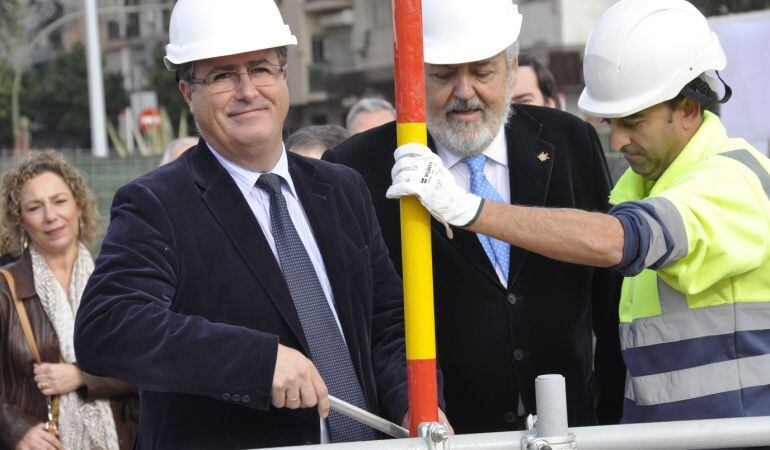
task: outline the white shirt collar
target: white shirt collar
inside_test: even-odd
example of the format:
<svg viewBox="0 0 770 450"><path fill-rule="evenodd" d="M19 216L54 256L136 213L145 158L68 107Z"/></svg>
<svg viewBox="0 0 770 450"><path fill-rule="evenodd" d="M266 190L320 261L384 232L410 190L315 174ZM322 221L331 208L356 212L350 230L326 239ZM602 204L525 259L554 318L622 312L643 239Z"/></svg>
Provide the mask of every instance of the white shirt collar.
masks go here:
<svg viewBox="0 0 770 450"><path fill-rule="evenodd" d="M246 188L247 191L254 187L259 177L264 173L245 168L236 164L219 153L207 142L208 147L214 156L242 189ZM282 148L281 155L276 164L268 173L273 173L280 176L286 183L292 196L297 197L293 181L289 173L287 153L282 142Z"/></svg>
<svg viewBox="0 0 770 450"><path fill-rule="evenodd" d="M507 145L505 137L505 126L502 126L490 145L482 152L487 158L505 167L508 165L508 158ZM436 146L436 150L446 167L450 169L465 157L457 154L449 150L434 138L434 142Z"/></svg>

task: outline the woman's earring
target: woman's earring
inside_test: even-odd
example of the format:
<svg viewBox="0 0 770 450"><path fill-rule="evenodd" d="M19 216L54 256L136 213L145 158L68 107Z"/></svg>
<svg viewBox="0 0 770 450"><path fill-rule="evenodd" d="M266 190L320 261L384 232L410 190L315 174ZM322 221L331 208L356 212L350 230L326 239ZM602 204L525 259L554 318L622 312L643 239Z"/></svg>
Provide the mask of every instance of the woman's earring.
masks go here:
<svg viewBox="0 0 770 450"><path fill-rule="evenodd" d="M20 239L20 243L21 253L23 253L28 249L29 245L29 239L25 231L23 230L22 229Z"/></svg>
<svg viewBox="0 0 770 450"><path fill-rule="evenodd" d="M79 239L82 237L83 231L83 226L84 228L82 216L79 216L79 228L78 237Z"/></svg>

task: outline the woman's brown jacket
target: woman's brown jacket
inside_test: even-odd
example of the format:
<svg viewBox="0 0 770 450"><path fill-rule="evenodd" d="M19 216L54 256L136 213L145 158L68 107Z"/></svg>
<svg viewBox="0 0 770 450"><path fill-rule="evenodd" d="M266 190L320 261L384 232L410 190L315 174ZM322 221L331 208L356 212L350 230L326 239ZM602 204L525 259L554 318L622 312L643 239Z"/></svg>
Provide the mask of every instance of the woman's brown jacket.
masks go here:
<svg viewBox="0 0 770 450"><path fill-rule="evenodd" d="M34 380L33 367L34 359L26 340L5 279L0 275L0 450L13 449L30 427L47 420L47 409L45 396L41 394ZM14 278L17 296L24 304L43 361L53 363L60 362L60 355L58 338L44 311L35 289L29 252L25 252L21 259L4 267ZM138 399L135 386L114 379L92 376L84 372L86 385L77 391L86 400L110 398L121 449L131 448L138 421Z"/></svg>

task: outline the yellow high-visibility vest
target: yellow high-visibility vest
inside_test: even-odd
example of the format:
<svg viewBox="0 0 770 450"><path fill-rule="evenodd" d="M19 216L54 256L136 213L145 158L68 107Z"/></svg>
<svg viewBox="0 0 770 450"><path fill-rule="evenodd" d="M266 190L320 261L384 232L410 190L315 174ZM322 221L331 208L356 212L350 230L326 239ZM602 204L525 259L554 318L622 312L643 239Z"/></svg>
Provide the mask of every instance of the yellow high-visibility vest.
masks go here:
<svg viewBox="0 0 770 450"><path fill-rule="evenodd" d="M647 269L624 280L620 306L621 345L628 370L623 422L642 422L770 415L770 160L742 139L730 139L719 119L706 111L703 123L690 141L657 181L648 181L628 169L611 193L610 202L615 205L628 201L640 202L654 211L657 218L652 227L651 246L665 234L674 242L671 251L655 264L656 270Z"/></svg>

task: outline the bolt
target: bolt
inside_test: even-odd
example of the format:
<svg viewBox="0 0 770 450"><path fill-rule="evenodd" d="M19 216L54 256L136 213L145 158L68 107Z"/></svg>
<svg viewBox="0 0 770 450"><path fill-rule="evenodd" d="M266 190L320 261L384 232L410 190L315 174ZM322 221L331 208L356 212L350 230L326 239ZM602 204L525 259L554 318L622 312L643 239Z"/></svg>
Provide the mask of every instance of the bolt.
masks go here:
<svg viewBox="0 0 770 450"><path fill-rule="evenodd" d="M529 448L533 450L552 450L552 448L546 440L542 439L536 439L530 443Z"/></svg>
<svg viewBox="0 0 770 450"><path fill-rule="evenodd" d="M449 437L449 431L445 426L441 425L437 425L432 428L430 435L433 442L439 443L446 441Z"/></svg>

